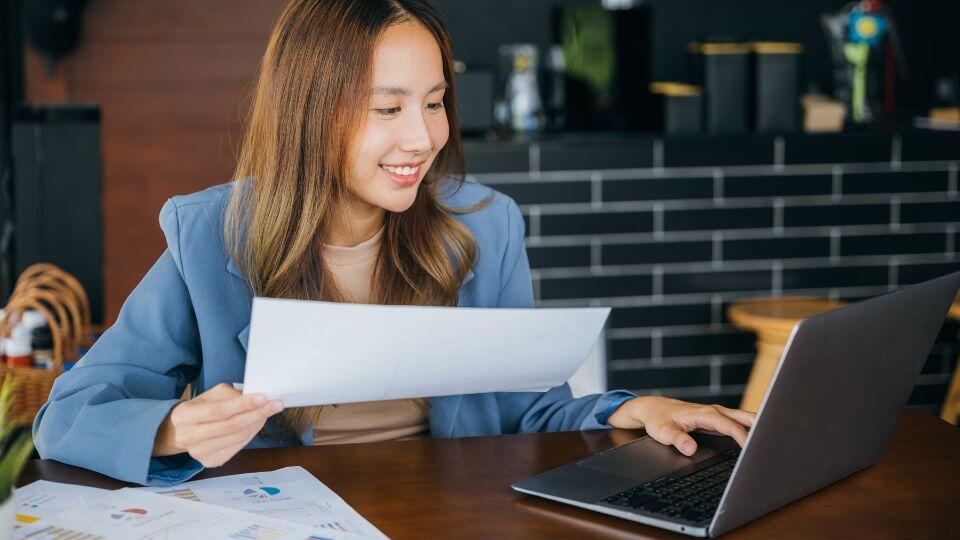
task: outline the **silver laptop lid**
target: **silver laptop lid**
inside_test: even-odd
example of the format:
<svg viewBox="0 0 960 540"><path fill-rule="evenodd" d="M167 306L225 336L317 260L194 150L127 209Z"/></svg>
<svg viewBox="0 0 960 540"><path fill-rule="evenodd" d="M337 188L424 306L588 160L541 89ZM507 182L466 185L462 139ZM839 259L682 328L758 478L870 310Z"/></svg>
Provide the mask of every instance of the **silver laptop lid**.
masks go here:
<svg viewBox="0 0 960 540"><path fill-rule="evenodd" d="M713 537L772 511L870 465L880 457L891 436L960 285L960 272L863 301L805 320L793 332L762 403L755 423L708 532Z"/></svg>

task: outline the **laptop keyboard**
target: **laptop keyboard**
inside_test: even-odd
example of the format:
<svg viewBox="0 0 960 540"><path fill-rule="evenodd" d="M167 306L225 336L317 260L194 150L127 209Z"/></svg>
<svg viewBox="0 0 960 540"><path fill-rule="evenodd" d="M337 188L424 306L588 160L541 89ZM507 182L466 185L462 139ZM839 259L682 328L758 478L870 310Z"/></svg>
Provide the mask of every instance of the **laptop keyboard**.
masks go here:
<svg viewBox="0 0 960 540"><path fill-rule="evenodd" d="M618 506L676 520L681 520L697 524L709 522L716 510L723 492L731 474L740 450L736 449L724 454L720 461L682 477L666 477L631 488L601 500L608 505Z"/></svg>

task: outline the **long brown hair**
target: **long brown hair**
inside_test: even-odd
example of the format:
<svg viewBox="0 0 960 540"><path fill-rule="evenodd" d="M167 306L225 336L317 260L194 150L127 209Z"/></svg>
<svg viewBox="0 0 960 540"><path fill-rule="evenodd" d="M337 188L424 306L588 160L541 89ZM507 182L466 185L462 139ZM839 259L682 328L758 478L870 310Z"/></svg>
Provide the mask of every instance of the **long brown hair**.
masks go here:
<svg viewBox="0 0 960 540"><path fill-rule="evenodd" d="M478 210L488 200L469 208L449 208L442 203L440 192L448 193L446 182L463 183L464 159L456 111L452 55L449 35L438 12L424 0L291 0L276 21L261 66L238 160L233 191L226 212L224 228L227 251L247 280L254 295L266 297L344 301L322 259L323 244L333 223L346 215L348 196L346 184L350 146L363 123L367 111L374 49L385 28L411 20L424 25L435 37L442 56L444 77L449 86L443 99L450 131L446 146L439 151L410 208L402 213L385 212L385 231L371 286L371 300L379 304L456 306L459 288L477 257L476 243L468 229L450 215ZM285 410L284 422L299 431L317 419L319 407Z"/></svg>

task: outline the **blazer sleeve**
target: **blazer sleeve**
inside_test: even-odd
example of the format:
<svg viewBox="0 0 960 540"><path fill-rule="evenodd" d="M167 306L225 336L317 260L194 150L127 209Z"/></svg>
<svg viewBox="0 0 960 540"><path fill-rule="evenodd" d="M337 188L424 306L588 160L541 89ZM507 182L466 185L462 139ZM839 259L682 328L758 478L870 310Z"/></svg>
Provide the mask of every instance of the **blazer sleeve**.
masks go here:
<svg viewBox="0 0 960 540"><path fill-rule="evenodd" d="M573 398L569 385L565 383L546 392L498 393L497 397L505 432L533 432L604 428L608 426L605 421L620 404L636 396L632 392L621 390ZM531 272L524 244L525 228L521 213L514 201L508 199L507 211L508 239L501 269L501 286L497 307L534 307Z"/></svg>
<svg viewBox="0 0 960 540"><path fill-rule="evenodd" d="M161 213L161 223L167 236L168 247L127 299L116 321L74 367L56 379L47 402L43 405L33 424L34 442L41 457L93 470L120 480L146 485L167 485L188 479L202 469L201 464L186 454L159 458L150 458L157 430L190 381L196 378L201 365L198 329L188 290L181 274L176 208L168 201Z"/></svg>

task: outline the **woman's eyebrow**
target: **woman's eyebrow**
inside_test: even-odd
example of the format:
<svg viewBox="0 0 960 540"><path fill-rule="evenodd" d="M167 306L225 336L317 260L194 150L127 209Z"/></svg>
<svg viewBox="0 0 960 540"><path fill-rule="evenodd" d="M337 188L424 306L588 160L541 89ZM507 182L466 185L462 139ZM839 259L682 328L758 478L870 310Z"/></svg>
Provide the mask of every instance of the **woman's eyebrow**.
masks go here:
<svg viewBox="0 0 960 540"><path fill-rule="evenodd" d="M374 86L372 90L372 95L382 95L405 96L410 95L410 90L404 87L387 85ZM446 81L442 81L432 87L428 92L428 94L444 89L448 88L449 86Z"/></svg>

